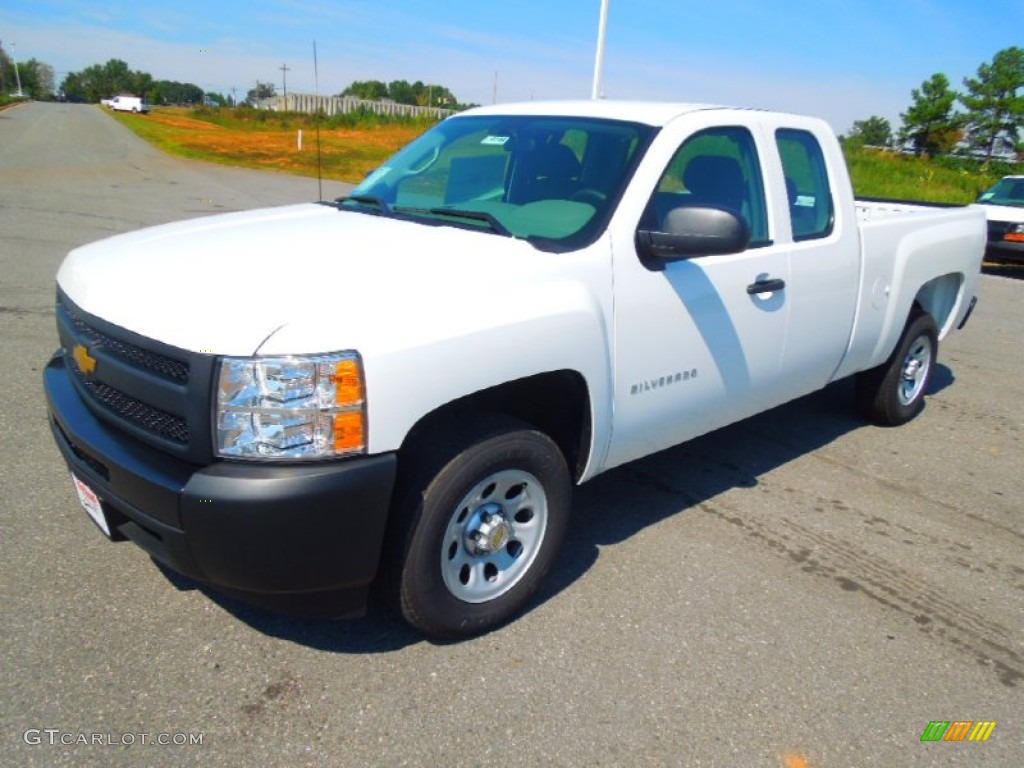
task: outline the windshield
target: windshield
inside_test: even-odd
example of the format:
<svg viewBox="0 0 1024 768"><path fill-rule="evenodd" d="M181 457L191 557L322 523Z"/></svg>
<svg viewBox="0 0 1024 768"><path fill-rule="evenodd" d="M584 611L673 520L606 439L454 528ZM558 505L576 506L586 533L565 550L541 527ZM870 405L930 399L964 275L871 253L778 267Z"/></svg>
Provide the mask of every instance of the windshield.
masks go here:
<svg viewBox="0 0 1024 768"><path fill-rule="evenodd" d="M978 202L993 205L1024 207L1024 177L1008 177L1001 180L978 198Z"/></svg>
<svg viewBox="0 0 1024 768"><path fill-rule="evenodd" d="M417 139L372 173L340 205L345 209L419 220L427 223L466 227L526 239L545 249L564 250L582 247L597 238L631 176L642 153L656 130L649 126L610 120L531 116L467 116L447 119Z"/></svg>

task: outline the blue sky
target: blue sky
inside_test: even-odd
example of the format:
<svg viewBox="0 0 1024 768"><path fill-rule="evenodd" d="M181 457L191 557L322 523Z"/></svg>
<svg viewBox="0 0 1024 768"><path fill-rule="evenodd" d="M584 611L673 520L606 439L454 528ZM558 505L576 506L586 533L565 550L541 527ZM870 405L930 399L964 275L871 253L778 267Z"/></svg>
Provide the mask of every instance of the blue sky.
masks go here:
<svg viewBox="0 0 1024 768"><path fill-rule="evenodd" d="M280 0L276 2L217 0L156 3L139 0L4 0L0 12L0 41L19 61L34 57L55 67L58 83L65 73L117 57L159 79L179 80L240 97L259 80L273 82L282 91L282 64L287 64L288 91L314 90L313 41L318 45L320 93L338 93L354 80L419 80L447 85L461 101L492 104L497 74L497 101L590 97L600 0L549 0L416 2L412 0ZM825 116L839 132L848 130L853 120L877 114L897 123L910 102L910 91L936 72L944 72L956 88L1002 48L1024 45L1024 0L722 0L610 0L604 84L606 97L704 102L785 110Z"/></svg>

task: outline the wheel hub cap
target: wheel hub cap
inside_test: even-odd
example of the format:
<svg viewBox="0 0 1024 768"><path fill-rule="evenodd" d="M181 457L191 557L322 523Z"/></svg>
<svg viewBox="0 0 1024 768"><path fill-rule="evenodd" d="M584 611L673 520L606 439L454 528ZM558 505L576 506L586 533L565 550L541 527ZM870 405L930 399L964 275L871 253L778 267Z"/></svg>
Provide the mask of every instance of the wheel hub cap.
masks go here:
<svg viewBox="0 0 1024 768"><path fill-rule="evenodd" d="M916 338L903 362L902 380L898 385L898 396L900 401L904 406L908 406L916 400L923 392L932 358L931 349L926 336Z"/></svg>
<svg viewBox="0 0 1024 768"><path fill-rule="evenodd" d="M910 359L906 364L903 375L906 380L913 381L917 378L921 368L921 361L914 359Z"/></svg>
<svg viewBox="0 0 1024 768"><path fill-rule="evenodd" d="M500 506L492 503L483 506L475 513L473 521L467 528L465 543L467 551L471 554L479 556L500 551L510 540L512 532L512 527L506 519Z"/></svg>
<svg viewBox="0 0 1024 768"><path fill-rule="evenodd" d="M444 584L454 597L467 603L482 603L500 597L513 588L529 571L541 548L547 527L548 505L543 486L535 476L524 470L516 468L496 471L483 478L467 492L453 510L441 542L439 561Z"/></svg>

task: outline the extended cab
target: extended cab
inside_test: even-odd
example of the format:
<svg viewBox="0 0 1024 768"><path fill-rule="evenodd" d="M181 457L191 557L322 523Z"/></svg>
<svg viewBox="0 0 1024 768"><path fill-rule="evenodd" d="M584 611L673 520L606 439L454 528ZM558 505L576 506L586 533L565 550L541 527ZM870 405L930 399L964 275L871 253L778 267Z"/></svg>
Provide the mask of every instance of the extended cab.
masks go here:
<svg viewBox="0 0 1024 768"><path fill-rule="evenodd" d="M62 346L44 372L52 430L86 511L110 539L131 539L162 564L223 591L281 610L305 614L358 615L372 583L380 583L408 621L432 636L464 636L488 630L520 612L551 567L569 523L571 487L601 472L817 390L838 379L856 375L858 404L868 420L900 425L921 411L941 339L966 321L972 307L986 235L983 210L855 201L838 142L824 121L799 116L719 107L594 101L508 105L477 109L447 119L405 148L341 200L209 217L122 235L72 251L57 274L57 322Z"/></svg>

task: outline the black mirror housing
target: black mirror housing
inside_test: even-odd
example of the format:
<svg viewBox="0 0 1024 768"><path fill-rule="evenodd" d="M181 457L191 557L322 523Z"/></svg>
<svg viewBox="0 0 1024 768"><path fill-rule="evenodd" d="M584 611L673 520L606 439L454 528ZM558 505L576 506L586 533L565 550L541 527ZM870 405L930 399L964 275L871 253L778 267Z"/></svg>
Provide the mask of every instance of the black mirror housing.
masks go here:
<svg viewBox="0 0 1024 768"><path fill-rule="evenodd" d="M750 228L740 216L728 209L708 206L683 206L671 210L665 218L663 225L665 231L637 230L637 247L640 254L652 266L701 256L731 254L741 252L747 248L751 239Z"/></svg>

